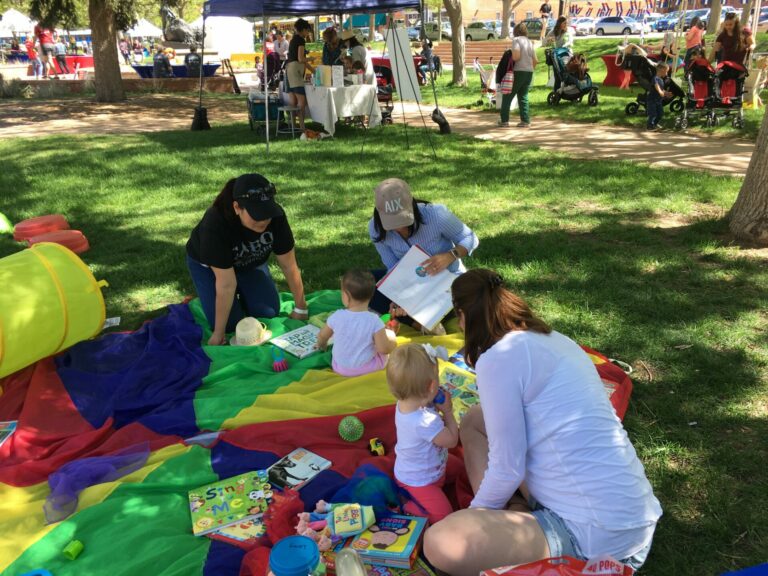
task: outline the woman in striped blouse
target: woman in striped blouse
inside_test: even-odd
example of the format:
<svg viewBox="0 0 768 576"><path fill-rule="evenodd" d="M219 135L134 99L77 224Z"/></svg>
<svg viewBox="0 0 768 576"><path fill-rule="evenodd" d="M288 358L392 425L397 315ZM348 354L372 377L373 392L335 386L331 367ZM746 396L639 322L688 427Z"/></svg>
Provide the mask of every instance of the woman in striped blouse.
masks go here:
<svg viewBox="0 0 768 576"><path fill-rule="evenodd" d="M433 275L447 269L458 276L466 271L462 259L470 255L477 248L479 241L475 233L442 204L432 204L422 200L414 199L407 183L401 179L391 178L381 182L375 189L376 205L373 216L369 223L369 235L386 269L372 270L377 281L396 265L412 246L417 245L430 255L423 265L428 274ZM370 304L370 308L382 314L389 313L400 321L419 329L423 327L406 315L404 311L377 290ZM443 325L438 325L433 333L444 333Z"/></svg>

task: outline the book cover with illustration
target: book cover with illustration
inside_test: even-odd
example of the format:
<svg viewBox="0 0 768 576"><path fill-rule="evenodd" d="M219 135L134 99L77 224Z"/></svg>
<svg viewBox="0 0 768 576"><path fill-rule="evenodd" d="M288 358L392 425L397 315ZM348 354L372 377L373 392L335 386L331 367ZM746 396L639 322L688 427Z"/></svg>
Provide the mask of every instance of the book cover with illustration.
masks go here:
<svg viewBox="0 0 768 576"><path fill-rule="evenodd" d="M365 531L353 539L351 547L357 551L364 563L377 564L400 568L411 568L417 554L423 531L426 526L426 518L398 515L393 516L379 520Z"/></svg>
<svg viewBox="0 0 768 576"><path fill-rule="evenodd" d="M249 549L255 546L260 542L260 538L266 535L266 528L263 523L261 518L247 518L239 522L207 534L208 538L225 542L239 547L245 549Z"/></svg>
<svg viewBox="0 0 768 576"><path fill-rule="evenodd" d="M270 341L272 344L301 359L318 352L317 346L317 338L320 328L311 324L309 324L275 337Z"/></svg>
<svg viewBox="0 0 768 576"><path fill-rule="evenodd" d="M435 572L426 562L423 558L417 557L411 568L396 568L379 565L374 565L366 566L367 576L436 576Z"/></svg>
<svg viewBox="0 0 768 576"><path fill-rule="evenodd" d="M453 363L440 361L439 382L442 389L451 395L454 415L456 419L459 423L471 407L479 403L479 398L475 375L459 367Z"/></svg>
<svg viewBox="0 0 768 576"><path fill-rule="evenodd" d="M16 430L17 426L17 421L4 421L0 423L0 446L2 446L13 434Z"/></svg>
<svg viewBox="0 0 768 576"><path fill-rule="evenodd" d="M257 519L264 513L272 499L273 492L265 469L246 473L200 487L189 492L189 503L194 536L201 536L249 519Z"/></svg>
<svg viewBox="0 0 768 576"><path fill-rule="evenodd" d="M268 468L268 481L274 486L281 489L288 488L299 490L322 471L331 467L332 462L304 448L298 448Z"/></svg>

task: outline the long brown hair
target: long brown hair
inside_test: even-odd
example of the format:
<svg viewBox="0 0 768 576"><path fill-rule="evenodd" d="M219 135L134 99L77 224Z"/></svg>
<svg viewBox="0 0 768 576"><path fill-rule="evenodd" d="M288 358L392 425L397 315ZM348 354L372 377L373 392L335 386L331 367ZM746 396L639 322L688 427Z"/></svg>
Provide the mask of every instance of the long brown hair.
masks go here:
<svg viewBox="0 0 768 576"><path fill-rule="evenodd" d="M465 358L470 366L474 366L481 355L509 332L528 330L548 335L552 330L546 323L534 315L529 306L518 296L505 288L503 279L498 273L487 269L474 269L463 274L454 281L451 288L454 307L457 312L463 313L465 326Z"/></svg>
<svg viewBox="0 0 768 576"><path fill-rule="evenodd" d="M725 15L724 21L735 20L734 26L732 31L732 35L735 41L735 51L739 52L745 49L745 34L742 25L738 16L736 13L729 13Z"/></svg>
<svg viewBox="0 0 768 576"><path fill-rule="evenodd" d="M236 179L234 178L226 182L226 183L213 202L213 206L224 216L226 220L234 222L238 220L237 216L234 210L233 204L234 200L233 193Z"/></svg>

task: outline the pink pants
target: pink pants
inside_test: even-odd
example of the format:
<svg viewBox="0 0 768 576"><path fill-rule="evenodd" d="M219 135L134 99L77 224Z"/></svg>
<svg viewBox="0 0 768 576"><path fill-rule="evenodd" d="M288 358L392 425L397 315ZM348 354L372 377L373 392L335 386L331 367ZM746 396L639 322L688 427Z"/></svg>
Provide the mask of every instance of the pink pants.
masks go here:
<svg viewBox="0 0 768 576"><path fill-rule="evenodd" d="M359 376L381 370L385 367L387 360L387 355L377 353L371 360L360 366L350 368L339 365L334 361L332 361L332 367L335 372L343 376L350 377Z"/></svg>
<svg viewBox="0 0 768 576"><path fill-rule="evenodd" d="M430 524L435 524L453 512L452 506L442 489L445 482L445 475L435 483L424 486L417 487L409 486L398 481L397 484L408 491L414 500L410 502L403 508L405 512L410 515L428 518Z"/></svg>

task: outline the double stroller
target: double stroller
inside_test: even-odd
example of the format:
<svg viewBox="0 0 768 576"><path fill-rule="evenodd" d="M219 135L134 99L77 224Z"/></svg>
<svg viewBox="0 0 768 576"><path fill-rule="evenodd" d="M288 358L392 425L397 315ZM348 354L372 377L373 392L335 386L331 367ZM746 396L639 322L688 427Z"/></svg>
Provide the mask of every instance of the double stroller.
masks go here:
<svg viewBox="0 0 768 576"><path fill-rule="evenodd" d="M555 89L547 95L547 101L548 105L556 105L562 100L581 102L582 98L586 95L589 106L598 106L598 87L594 85L587 71L586 62L582 55L574 56L570 50L564 47L545 50L546 64L552 67L555 78Z"/></svg>
<svg viewBox="0 0 768 576"><path fill-rule="evenodd" d="M686 105L681 114L675 121L675 129L682 130L687 128L691 119L695 117L702 118L706 127L718 126L722 120L731 117L732 127L739 129L744 128L743 107L744 83L748 73L746 68L737 62L727 61L720 62L715 69L704 57L692 60L686 74L689 89Z"/></svg>
<svg viewBox="0 0 768 576"><path fill-rule="evenodd" d="M645 114L648 92L654 89L654 79L656 75L656 63L642 54L630 54L625 56L622 62L622 67L634 74L638 84L645 92L637 95L636 100L627 104L624 111L628 115L636 115L641 108ZM663 97L662 106L668 106L670 111L674 113L680 113L685 107L685 91L668 75L664 80L664 90L672 95Z"/></svg>

